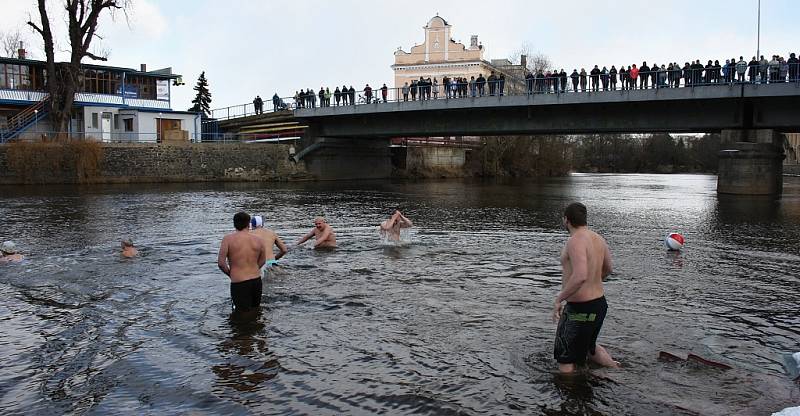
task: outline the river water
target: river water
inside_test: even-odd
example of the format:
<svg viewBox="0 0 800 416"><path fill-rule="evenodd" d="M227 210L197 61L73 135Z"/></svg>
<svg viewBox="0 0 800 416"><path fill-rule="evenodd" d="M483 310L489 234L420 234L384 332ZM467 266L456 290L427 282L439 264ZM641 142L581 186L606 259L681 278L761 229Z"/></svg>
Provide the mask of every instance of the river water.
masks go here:
<svg viewBox="0 0 800 416"><path fill-rule="evenodd" d="M518 182L437 181L431 182L343 182L292 184L226 184L0 188L0 240L13 239L29 256L24 263L0 267L0 414L516 414L691 415L766 414L800 403L800 390L786 377L781 354L800 350L800 179L787 178L782 200L716 196L714 175L577 175L564 178ZM588 205L590 225L608 239L616 267L605 288L610 310L599 339L625 369L597 369L569 379L556 375L552 352L555 326L550 319L552 301L560 286L559 251L568 237L561 227L561 210L574 199ZM220 237L232 229L232 216L239 208L260 215L290 243L312 228L313 216L324 215L337 231L340 249L323 252L296 247L265 281L264 309L254 321L231 320L228 279L215 266ZM410 245L382 245L375 226L398 205L415 223ZM658 360L662 350L684 357L690 352L734 367L727 371L695 362ZM662 236L672 230L685 234L688 243L681 254L664 251ZM116 254L120 238L131 236L141 250L141 257L125 261Z"/></svg>

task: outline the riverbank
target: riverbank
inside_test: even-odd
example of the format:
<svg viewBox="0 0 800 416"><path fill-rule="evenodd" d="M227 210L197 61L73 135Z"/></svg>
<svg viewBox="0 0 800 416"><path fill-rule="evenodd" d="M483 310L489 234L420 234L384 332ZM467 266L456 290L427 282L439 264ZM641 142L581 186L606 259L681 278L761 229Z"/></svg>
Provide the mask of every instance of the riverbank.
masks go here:
<svg viewBox="0 0 800 416"><path fill-rule="evenodd" d="M16 143L0 146L0 185L94 183L100 184L131 183L242 181L251 182L310 180L314 178L306 171L304 162L295 162L289 156L289 145L275 144L229 144L209 143L153 144L76 142L63 143Z"/></svg>

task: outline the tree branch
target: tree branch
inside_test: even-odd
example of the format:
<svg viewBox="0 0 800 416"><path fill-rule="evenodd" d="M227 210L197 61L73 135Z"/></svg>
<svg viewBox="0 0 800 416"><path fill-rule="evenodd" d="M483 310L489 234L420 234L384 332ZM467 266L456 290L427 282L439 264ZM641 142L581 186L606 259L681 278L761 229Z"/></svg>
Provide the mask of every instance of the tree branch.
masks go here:
<svg viewBox="0 0 800 416"><path fill-rule="evenodd" d="M101 61L107 61L107 58L102 56L98 56L88 51L84 53L85 56L91 59Z"/></svg>

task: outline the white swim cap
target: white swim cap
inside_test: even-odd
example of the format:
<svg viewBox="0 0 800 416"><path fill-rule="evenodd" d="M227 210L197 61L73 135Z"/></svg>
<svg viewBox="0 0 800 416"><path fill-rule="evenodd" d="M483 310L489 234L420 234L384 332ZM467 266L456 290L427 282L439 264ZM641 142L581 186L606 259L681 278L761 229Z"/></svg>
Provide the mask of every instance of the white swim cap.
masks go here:
<svg viewBox="0 0 800 416"><path fill-rule="evenodd" d="M14 242L10 241L4 241L0 247L0 251L1 251L6 254L16 254L17 252L16 246Z"/></svg>
<svg viewBox="0 0 800 416"><path fill-rule="evenodd" d="M251 225L254 229L255 228L263 227L263 220L262 216L253 216L251 219Z"/></svg>

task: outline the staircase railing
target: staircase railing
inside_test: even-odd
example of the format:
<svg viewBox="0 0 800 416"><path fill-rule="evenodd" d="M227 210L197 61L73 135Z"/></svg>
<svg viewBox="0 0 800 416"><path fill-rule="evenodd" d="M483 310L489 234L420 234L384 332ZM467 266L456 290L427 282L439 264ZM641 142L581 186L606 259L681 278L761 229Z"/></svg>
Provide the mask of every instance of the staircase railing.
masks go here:
<svg viewBox="0 0 800 416"><path fill-rule="evenodd" d="M36 103L26 108L20 112L9 118L7 122L9 130L14 130L20 127L27 125L37 117L39 112L46 111L45 107L49 101L49 95Z"/></svg>

